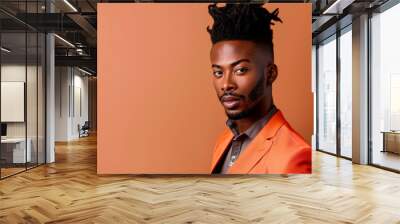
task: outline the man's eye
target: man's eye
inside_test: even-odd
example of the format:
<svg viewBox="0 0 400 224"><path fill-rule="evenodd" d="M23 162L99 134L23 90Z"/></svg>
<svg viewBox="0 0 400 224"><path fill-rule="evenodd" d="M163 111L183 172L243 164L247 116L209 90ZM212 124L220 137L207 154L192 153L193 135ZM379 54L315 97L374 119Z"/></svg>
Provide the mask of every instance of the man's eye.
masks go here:
<svg viewBox="0 0 400 224"><path fill-rule="evenodd" d="M235 74L238 74L239 75L244 73L248 71L248 68L240 68L236 70L235 69Z"/></svg>
<svg viewBox="0 0 400 224"><path fill-rule="evenodd" d="M221 71L215 71L214 70L213 75L218 78L223 76L223 72Z"/></svg>

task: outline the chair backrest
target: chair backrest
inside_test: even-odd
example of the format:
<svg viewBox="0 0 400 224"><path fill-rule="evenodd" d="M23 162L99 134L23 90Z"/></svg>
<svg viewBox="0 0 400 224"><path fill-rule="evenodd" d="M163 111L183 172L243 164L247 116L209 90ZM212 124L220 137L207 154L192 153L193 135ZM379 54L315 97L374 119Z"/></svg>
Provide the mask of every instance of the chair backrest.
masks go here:
<svg viewBox="0 0 400 224"><path fill-rule="evenodd" d="M89 122L90 121L85 121L84 125L81 127L88 128L90 127Z"/></svg>

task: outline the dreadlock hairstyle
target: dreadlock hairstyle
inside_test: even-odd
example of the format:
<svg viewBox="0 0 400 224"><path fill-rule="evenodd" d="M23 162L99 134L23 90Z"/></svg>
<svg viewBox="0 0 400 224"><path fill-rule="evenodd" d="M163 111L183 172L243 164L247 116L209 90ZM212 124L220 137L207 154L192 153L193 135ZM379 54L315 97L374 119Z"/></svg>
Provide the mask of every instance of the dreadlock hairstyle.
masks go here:
<svg viewBox="0 0 400 224"><path fill-rule="evenodd" d="M210 35L212 43L214 44L220 41L229 40L246 40L253 41L259 44L265 45L273 58L273 32L270 26L274 25L274 21L282 22L282 20L278 17L279 9L275 9L271 14L267 9L263 8L263 3L244 3L228 3L222 7L218 7L216 3L215 3L208 6L208 10L214 21L212 28L208 26L207 29Z"/></svg>

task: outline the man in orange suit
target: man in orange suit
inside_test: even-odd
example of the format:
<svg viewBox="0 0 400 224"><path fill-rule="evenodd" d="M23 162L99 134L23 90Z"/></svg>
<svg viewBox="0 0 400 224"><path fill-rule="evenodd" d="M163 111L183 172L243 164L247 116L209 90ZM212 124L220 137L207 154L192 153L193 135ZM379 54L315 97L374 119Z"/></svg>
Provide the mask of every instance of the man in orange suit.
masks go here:
<svg viewBox="0 0 400 224"><path fill-rule="evenodd" d="M274 106L272 94L272 84L278 76L278 68L274 63L274 56L271 25L276 21L282 22L278 15L277 9L271 13L260 4L227 4L222 7L212 4L209 8L209 12L214 20L213 26L207 28L213 45L210 54L213 73L213 83L218 97L224 108L228 119L226 123L228 127L217 141L212 160L211 173L234 174L260 174L271 173L280 174L303 173L311 173L311 148L296 131L292 129L280 110Z"/></svg>

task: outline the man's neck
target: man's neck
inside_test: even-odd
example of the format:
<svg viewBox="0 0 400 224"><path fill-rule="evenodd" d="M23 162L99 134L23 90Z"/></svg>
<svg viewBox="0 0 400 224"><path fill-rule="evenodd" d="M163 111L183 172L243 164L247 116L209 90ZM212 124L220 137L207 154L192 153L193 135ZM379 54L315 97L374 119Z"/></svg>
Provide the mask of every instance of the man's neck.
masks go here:
<svg viewBox="0 0 400 224"><path fill-rule="evenodd" d="M252 116L247 117L239 120L234 121L236 126L236 129L240 132L238 133L242 133L244 132L249 128L257 121L268 114L273 107L274 106L272 102L270 105L266 107L261 107L259 110L255 110L259 112L257 113L256 113Z"/></svg>

